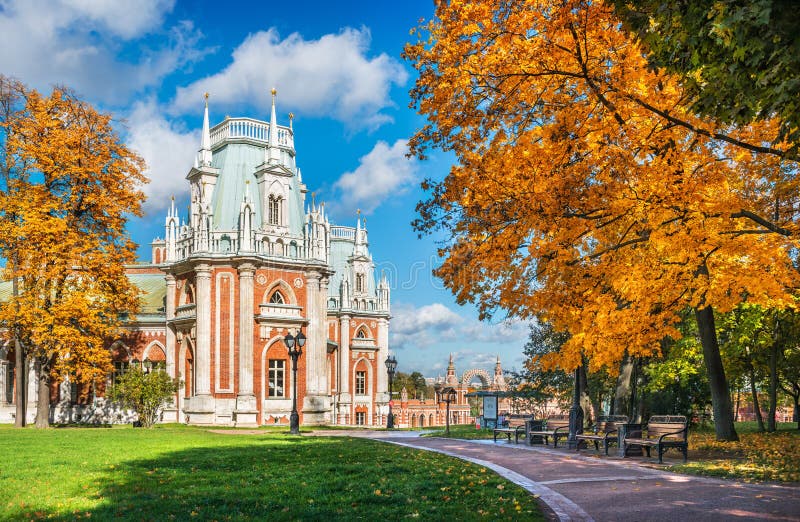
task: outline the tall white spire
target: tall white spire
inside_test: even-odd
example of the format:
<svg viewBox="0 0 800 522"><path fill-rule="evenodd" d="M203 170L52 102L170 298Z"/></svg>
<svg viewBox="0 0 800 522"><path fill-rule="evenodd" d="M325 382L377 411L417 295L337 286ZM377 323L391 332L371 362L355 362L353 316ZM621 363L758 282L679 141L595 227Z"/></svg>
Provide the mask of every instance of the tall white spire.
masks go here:
<svg viewBox="0 0 800 522"><path fill-rule="evenodd" d="M205 102L204 115L201 142L201 147L198 153L196 164L199 167L207 167L211 166L212 159L211 146L209 123L208 106L208 101L209 93L204 94Z"/></svg>
<svg viewBox="0 0 800 522"><path fill-rule="evenodd" d="M271 91L272 99L271 114L270 119L269 132L266 162L269 163L278 163L280 160L280 152L278 148L278 129L276 115L276 99L277 91L274 87Z"/></svg>

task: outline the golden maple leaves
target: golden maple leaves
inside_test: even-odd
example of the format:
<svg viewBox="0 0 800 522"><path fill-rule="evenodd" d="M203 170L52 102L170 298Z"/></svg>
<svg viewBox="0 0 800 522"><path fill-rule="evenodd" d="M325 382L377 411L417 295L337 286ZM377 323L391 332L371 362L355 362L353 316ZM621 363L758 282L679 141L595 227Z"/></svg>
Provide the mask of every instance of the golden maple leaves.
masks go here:
<svg viewBox="0 0 800 522"><path fill-rule="evenodd" d="M99 112L64 89L57 88L47 98L6 77L0 77L3 111L0 120L4 143L0 197L0 248L5 259L4 279L18 278L19 295L0 305L0 317L12 335L16 332L29 354L42 364L45 372L70 373L73 380L88 382L105 377L110 369L110 358L106 343L119 324L118 314L138 310L138 292L125 275L124 264L135 261L134 245L126 236L125 225L130 215L139 215L144 196L139 187L147 180L142 174L143 160L124 146L111 125L111 116Z"/></svg>
<svg viewBox="0 0 800 522"><path fill-rule="evenodd" d="M453 234L438 274L461 302L474 301L485 316L501 308L521 318L541 315L572 334L561 353L548 362L571 368L586 354L594 367L614 367L625 352L644 356L658 351L661 338L680 335L674 327L683 309L712 306L725 312L744 300L771 306L788 306L790 290L799 282L788 253L795 247L797 195L796 164L787 159L780 144L774 145L777 123L768 121L741 128L722 127L692 114L677 78L649 68L644 54L602 2L488 1L439 3L436 20L420 28L421 41L408 45L404 54L420 72L411 97L428 122L410 141L413 152L421 156L429 146L453 151L459 161L444 180L429 182L433 196L420 204L419 231L441 226Z"/></svg>

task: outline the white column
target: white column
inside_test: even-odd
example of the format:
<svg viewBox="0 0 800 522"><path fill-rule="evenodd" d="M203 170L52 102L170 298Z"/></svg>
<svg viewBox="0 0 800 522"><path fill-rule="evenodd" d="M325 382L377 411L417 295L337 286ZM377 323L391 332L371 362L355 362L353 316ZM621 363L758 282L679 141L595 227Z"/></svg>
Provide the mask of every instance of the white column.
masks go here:
<svg viewBox="0 0 800 522"><path fill-rule="evenodd" d="M385 393L388 401L388 377L385 362L388 356L388 320L383 318L377 320L378 328L377 337L376 341L379 348L378 353L377 369L378 377L377 383L378 385L378 393Z"/></svg>
<svg viewBox="0 0 800 522"><path fill-rule="evenodd" d="M196 344L197 351L195 364L196 378L196 395L210 397L210 376L211 332L211 290L210 286L211 276L211 268L207 265L198 265L195 270L196 276Z"/></svg>
<svg viewBox="0 0 800 522"><path fill-rule="evenodd" d="M317 389L319 393L327 397L330 397L330 380L328 374L328 359L327 346L328 332L327 309L328 277L321 277L319 284L319 290L316 297L316 305L319 327L317 331L317 337L319 349L317 353L318 358L317 363L320 371L317 374Z"/></svg>
<svg viewBox="0 0 800 522"><path fill-rule="evenodd" d="M342 394L349 394L350 374L350 320L350 316L345 314L340 318L340 366L339 370L340 378L340 390Z"/></svg>
<svg viewBox="0 0 800 522"><path fill-rule="evenodd" d="M6 398L7 382L9 378L8 371L8 362L4 360L0 360L0 404L6 404Z"/></svg>
<svg viewBox="0 0 800 522"><path fill-rule="evenodd" d="M325 352L325 348L320 346L320 340L324 333L324 325L321 319L318 307L318 297L320 289L320 279L318 273L308 276L307 283L307 318L309 322L306 334L307 338L305 351L306 365L306 395L318 395L323 392L319 384L319 375L323 372L322 365L324 359L320 356Z"/></svg>
<svg viewBox="0 0 800 522"><path fill-rule="evenodd" d="M313 425L323 424L330 421L326 417L330 412L330 399L327 393L327 366L326 362L327 348L325 295L321 294L323 289L327 292L327 279L323 279L318 273L312 273L307 276L307 288L306 311L308 322L306 347L304 354L306 369L306 383L305 396L303 400L303 424Z"/></svg>
<svg viewBox="0 0 800 522"><path fill-rule="evenodd" d="M349 391L349 386L351 377L350 372L350 316L346 314L341 316L340 321L339 358L339 394L338 417L338 424L345 424L347 421L347 417L350 412L352 397Z"/></svg>
<svg viewBox="0 0 800 522"><path fill-rule="evenodd" d="M254 290L254 279L255 267L250 264L243 264L238 267L239 279L239 357L238 361L239 371L239 385L236 403L235 421L237 426L257 426L257 407L254 393L253 378Z"/></svg>
<svg viewBox="0 0 800 522"><path fill-rule="evenodd" d="M166 277L166 297L165 312L167 324L166 329L166 369L168 374L173 378L177 376L175 369L176 345L176 337L174 329L168 324L175 316L175 300L176 280L173 275L169 274Z"/></svg>

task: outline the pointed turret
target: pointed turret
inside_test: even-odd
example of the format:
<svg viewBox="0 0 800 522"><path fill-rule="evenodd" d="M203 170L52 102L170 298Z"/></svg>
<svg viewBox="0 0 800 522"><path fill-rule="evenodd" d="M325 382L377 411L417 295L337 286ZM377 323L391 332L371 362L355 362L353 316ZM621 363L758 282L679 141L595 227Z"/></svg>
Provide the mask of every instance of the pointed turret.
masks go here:
<svg viewBox="0 0 800 522"><path fill-rule="evenodd" d="M324 204L316 205L315 199L315 195L312 191L312 201L310 209L306 216L306 233L305 242L307 255L309 259L314 259L326 262L328 261L330 234L330 226L327 222L324 215Z"/></svg>
<svg viewBox="0 0 800 522"><path fill-rule="evenodd" d="M208 93L205 93L205 103L201 142L201 147L197 156L196 167L207 167L211 166L212 160L209 119L208 104Z"/></svg>
<svg viewBox="0 0 800 522"><path fill-rule="evenodd" d="M367 251L366 230L362 228L362 224L361 211L359 208L357 211L357 223L355 235L355 242L354 247L353 256L368 256Z"/></svg>
<svg viewBox="0 0 800 522"><path fill-rule="evenodd" d="M449 359L446 378L445 379L445 384L449 386L453 386L454 387L458 385L458 381L456 376L453 358L453 354L451 352Z"/></svg>
<svg viewBox="0 0 800 522"><path fill-rule="evenodd" d="M280 151L278 147L278 130L276 114L276 99L277 91L274 87L271 91L272 98L271 113L269 127L268 145L266 150L265 163L272 164L280 163Z"/></svg>
<svg viewBox="0 0 800 522"><path fill-rule="evenodd" d="M347 272L345 272L342 281L340 285L340 309L351 309L350 284Z"/></svg>
<svg viewBox="0 0 800 522"><path fill-rule="evenodd" d="M390 292L389 283L387 278L385 272L381 274L381 279L378 286L378 310L388 312L390 308Z"/></svg>
<svg viewBox="0 0 800 522"><path fill-rule="evenodd" d="M505 391L507 387L502 369L499 354L497 357L493 379L492 388L496 390Z"/></svg>
<svg viewBox="0 0 800 522"><path fill-rule="evenodd" d="M248 179L245 184L245 189L241 205L238 226L239 224L239 252L249 252L253 251L253 245L254 233L253 224L255 217L255 212L250 194L250 182Z"/></svg>
<svg viewBox="0 0 800 522"><path fill-rule="evenodd" d="M171 202L171 206L168 212L165 225L165 242L166 244L165 261L170 262L176 260L178 231L179 227L179 221L178 212L175 206L175 197L172 195Z"/></svg>

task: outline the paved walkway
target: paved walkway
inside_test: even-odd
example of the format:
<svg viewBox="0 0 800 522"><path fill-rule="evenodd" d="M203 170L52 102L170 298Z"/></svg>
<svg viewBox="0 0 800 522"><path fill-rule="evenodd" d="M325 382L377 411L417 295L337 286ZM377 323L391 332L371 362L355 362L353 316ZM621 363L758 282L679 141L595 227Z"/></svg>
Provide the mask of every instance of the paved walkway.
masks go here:
<svg viewBox="0 0 800 522"><path fill-rule="evenodd" d="M658 460L641 457L622 458L593 456L593 450L577 454L573 451L487 440L473 441L437 438L420 438L416 432L356 431L315 432L319 435L368 437L406 446L443 453L485 466L535 494L554 512L553 519L564 521L742 521L752 520L800 521L800 487L746 483L671 473L648 465ZM680 462L680 456L673 460L665 456L665 462Z"/></svg>

